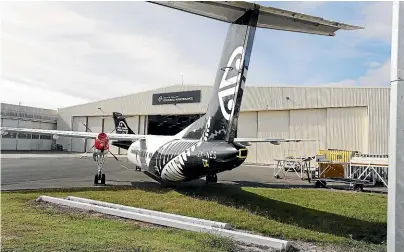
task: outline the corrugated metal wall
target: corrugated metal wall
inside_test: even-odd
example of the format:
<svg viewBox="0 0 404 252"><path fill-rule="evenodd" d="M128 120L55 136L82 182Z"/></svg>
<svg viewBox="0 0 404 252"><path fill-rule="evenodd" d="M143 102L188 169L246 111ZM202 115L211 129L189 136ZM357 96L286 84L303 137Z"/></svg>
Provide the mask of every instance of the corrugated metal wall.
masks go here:
<svg viewBox="0 0 404 252"><path fill-rule="evenodd" d="M73 116L73 130L76 131L102 132L110 133L114 131L115 127L114 121L112 116ZM146 134L147 130L147 116L127 116L126 120L130 128L137 134ZM90 150L95 142L91 139L71 138L73 139L65 138L61 141L67 144L70 140L72 148L71 151L77 152L94 151ZM115 147L111 145L110 149L113 154L126 154L127 151L124 149ZM65 145L67 147L70 145ZM70 151L68 147L67 149Z"/></svg>
<svg viewBox="0 0 404 252"><path fill-rule="evenodd" d="M241 111L252 110L262 110L269 109L273 110L286 109L324 108L347 107L367 107L368 111L369 124L368 153L383 154L388 153L388 137L390 90L388 87L374 88L335 87L334 87L250 87L246 89Z"/></svg>
<svg viewBox="0 0 404 252"><path fill-rule="evenodd" d="M85 146L86 140L83 138L70 138L71 140L71 151L76 152L85 152ZM87 125L87 117L82 116L80 117L74 117L73 120L73 131L80 131L85 132L87 131L85 125Z"/></svg>
<svg viewBox="0 0 404 252"><path fill-rule="evenodd" d="M345 145L351 148L358 148L369 153L384 154L388 152L389 98L390 88L310 87L246 87L241 108L242 113L239 124L239 132L250 136L256 134L250 131L256 125L257 129L256 133L257 137L286 137L299 136L321 138L318 147L312 143L305 143L303 149L307 151L330 146L339 146L338 143L333 143L331 139L340 139L336 135L340 132L345 132L344 140L350 143ZM66 108L59 110L58 129L63 130L71 130L71 121L73 116L100 116L99 106L108 118L114 111L118 111L126 115L139 116L138 129L141 134L146 132L146 115L159 114L195 114L204 113L211 95L211 86L172 86L164 88L92 103ZM201 102L194 104L160 105L152 106L152 93L194 90L201 89ZM286 147L259 143L254 148L261 150L255 153L255 158L257 162L270 159L276 156L283 156L287 153L293 154L293 151L301 150L302 143L290 144ZM328 113L337 113L339 108L351 108L355 109L340 111L342 119L328 117ZM251 120L253 114L247 115L247 111L257 113L256 123ZM354 127L349 128L350 119L355 123ZM60 138L59 142L65 145L64 138ZM348 127L348 131L342 131L341 127ZM248 159L254 161L254 154ZM337 110L326 110L333 107ZM132 127L135 132L136 127ZM253 149L250 153L254 153Z"/></svg>
<svg viewBox="0 0 404 252"><path fill-rule="evenodd" d="M115 129L114 121L111 115L110 117L108 117L104 118L104 132L110 133L111 132ZM114 155L119 154L119 148L112 145L110 145L110 150Z"/></svg>
<svg viewBox="0 0 404 252"><path fill-rule="evenodd" d="M289 129L290 133L289 138L311 139L315 139L319 141L310 141L295 143L291 143L285 144L293 151L293 155L301 156L306 155L311 155L315 154L318 150L327 147L326 137L327 123L327 109L305 109L301 110L290 110L290 122Z"/></svg>
<svg viewBox="0 0 404 252"><path fill-rule="evenodd" d="M17 150L17 145L16 134L14 133L9 133L9 135L7 136L2 137L1 142L1 149L4 150ZM2 122L1 126L8 127L17 127L18 123L18 120L15 120L2 118Z"/></svg>
<svg viewBox="0 0 404 252"><path fill-rule="evenodd" d="M367 107L352 107L348 108L327 108L327 136L328 148L339 149L343 149L350 150L359 151L363 153L368 153L368 141L369 137L368 126L368 112Z"/></svg>
<svg viewBox="0 0 404 252"><path fill-rule="evenodd" d="M39 134L22 134L24 133L16 134L14 133L1 138L1 149L4 150L52 150L52 139L42 139ZM43 129L56 129L56 123L48 122L32 121L28 119L6 118L2 118L1 126L8 127L30 128Z"/></svg>
<svg viewBox="0 0 404 252"><path fill-rule="evenodd" d="M277 138L289 138L289 120L290 118L288 109L284 111L258 111L258 137ZM277 146L267 143L257 143L257 159L257 163L272 163L274 158L281 157L285 155L284 145Z"/></svg>
<svg viewBox="0 0 404 252"><path fill-rule="evenodd" d="M3 103L0 104L1 111L1 126L10 127L30 128L41 129L56 129L57 110L44 109L26 106ZM51 150L53 141L49 136L37 134L30 134L20 133L18 134L10 133L1 137L1 150Z"/></svg>
<svg viewBox="0 0 404 252"><path fill-rule="evenodd" d="M368 153L368 143L369 135L367 129L368 115L366 107L349 107L347 108L305 109L301 109L270 111L262 111L258 112L258 137L311 139L319 141L307 141L296 143L286 143L276 146L266 143L258 143L256 148L258 149L256 163L274 163L276 159L282 159L288 156L314 156L319 149L326 149L330 148L354 150Z"/></svg>
<svg viewBox="0 0 404 252"><path fill-rule="evenodd" d="M242 112L239 117L238 124L239 126L237 130L237 137L249 137L253 138L257 137L258 133L257 134L258 124L258 112ZM256 163L257 159L257 144L253 144L247 148L249 149L249 150L246 162L255 163Z"/></svg>
<svg viewBox="0 0 404 252"><path fill-rule="evenodd" d="M87 120L88 124L87 125L88 128L87 131L92 132L102 132L102 117L88 117ZM87 139L86 144L86 150L89 151L92 147L94 143L94 140L90 139ZM94 149L90 150L93 151L93 150Z"/></svg>

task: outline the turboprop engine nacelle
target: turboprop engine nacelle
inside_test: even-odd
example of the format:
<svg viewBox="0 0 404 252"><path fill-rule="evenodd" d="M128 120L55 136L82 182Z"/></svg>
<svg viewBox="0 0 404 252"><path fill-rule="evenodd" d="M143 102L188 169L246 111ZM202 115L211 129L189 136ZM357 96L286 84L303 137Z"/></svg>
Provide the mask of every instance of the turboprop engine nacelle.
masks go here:
<svg viewBox="0 0 404 252"><path fill-rule="evenodd" d="M108 134L103 133L99 133L96 139L95 140L94 146L95 150L104 151L109 149L109 139L107 135Z"/></svg>

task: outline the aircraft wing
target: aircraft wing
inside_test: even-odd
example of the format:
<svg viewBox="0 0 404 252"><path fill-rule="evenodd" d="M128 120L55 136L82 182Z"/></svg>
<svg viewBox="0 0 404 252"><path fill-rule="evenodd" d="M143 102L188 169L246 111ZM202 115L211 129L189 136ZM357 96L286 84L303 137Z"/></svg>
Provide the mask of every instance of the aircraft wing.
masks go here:
<svg viewBox="0 0 404 252"><path fill-rule="evenodd" d="M23 133L39 134L57 136L67 137L80 138L95 139L98 135L101 132L87 132L67 131L53 130L37 129L19 128L5 127L1 127L1 133L2 135L8 132ZM145 138L145 135L125 134L110 133L106 133L108 136L110 140L132 140L132 141Z"/></svg>
<svg viewBox="0 0 404 252"><path fill-rule="evenodd" d="M318 17L276 8L263 6L255 3L240 1L147 1L147 2L163 6L221 21L229 23L233 23L235 21L245 12L250 9L259 8L260 12L257 25L259 28L280 30L329 36L335 36L335 32L339 30L352 30L363 29L362 27L350 25L325 19Z"/></svg>
<svg viewBox="0 0 404 252"><path fill-rule="evenodd" d="M311 141L317 141L319 140L309 139L280 139L262 138L236 138L235 137L234 142L240 143L248 146L252 144L250 143L268 142L275 145L280 145L280 143L285 142L292 142Z"/></svg>

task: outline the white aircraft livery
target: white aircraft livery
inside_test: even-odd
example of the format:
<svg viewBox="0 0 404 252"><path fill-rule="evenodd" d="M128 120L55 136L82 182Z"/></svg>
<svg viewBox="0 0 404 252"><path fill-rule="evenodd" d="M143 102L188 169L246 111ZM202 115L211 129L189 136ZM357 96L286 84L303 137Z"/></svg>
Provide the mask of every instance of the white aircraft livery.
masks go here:
<svg viewBox="0 0 404 252"><path fill-rule="evenodd" d="M283 142L299 142L305 139L236 138L236 134L239 114L251 55L256 28L266 28L330 36L334 36L334 32L340 29L352 30L361 28L306 15L259 5L247 2L199 2L192 1L188 2L150 2L158 5L172 8L230 23L206 114L174 136L147 135L138 135L133 132L121 113L113 112L116 133L104 133L15 128L1 127L2 134L9 132L45 134L56 136L87 138L95 139L94 146L94 158L97 162L98 171L94 178L94 183L105 184L105 176L102 172L102 167L104 155L109 152L109 144L122 148L127 149L127 159L140 170L160 183L180 183L206 177L206 182L217 182L217 174L238 167L246 160L248 153L247 145L257 142L267 142L277 145Z"/></svg>

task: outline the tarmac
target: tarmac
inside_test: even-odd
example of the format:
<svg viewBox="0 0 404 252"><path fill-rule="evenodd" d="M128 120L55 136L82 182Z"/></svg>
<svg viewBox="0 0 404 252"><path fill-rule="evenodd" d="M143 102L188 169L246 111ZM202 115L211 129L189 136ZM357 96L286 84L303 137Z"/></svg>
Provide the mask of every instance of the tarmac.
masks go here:
<svg viewBox="0 0 404 252"><path fill-rule="evenodd" d="M1 155L1 191L28 189L55 188L90 187L94 186L93 180L97 170L96 164L92 159L90 154L80 159L81 154L61 153L7 153L3 152ZM241 186L266 187L279 188L314 188L314 183L310 183L306 180L302 180L293 172L287 173L286 179L277 179L273 177L274 168L268 166L256 165L243 165L233 170L218 174L218 183L225 184L233 184ZM134 165L128 162L125 156L117 156L119 162L112 158L107 158L104 165L104 172L106 175L106 186L129 186L142 184L159 183L141 172L135 171ZM386 193L388 188L364 188L367 191ZM332 189L347 189L347 185L333 184ZM205 185L204 179L188 183Z"/></svg>

